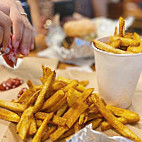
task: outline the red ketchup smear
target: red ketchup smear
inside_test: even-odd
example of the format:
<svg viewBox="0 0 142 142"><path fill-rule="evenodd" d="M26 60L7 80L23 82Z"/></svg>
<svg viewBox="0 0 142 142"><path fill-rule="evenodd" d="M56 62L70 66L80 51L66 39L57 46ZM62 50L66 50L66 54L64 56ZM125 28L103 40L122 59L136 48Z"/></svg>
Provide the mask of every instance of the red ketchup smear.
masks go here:
<svg viewBox="0 0 142 142"><path fill-rule="evenodd" d="M17 87L24 83L24 81L20 79L16 78L12 79L12 78L7 79L9 80L3 81L0 85L0 91L4 91L16 88Z"/></svg>
<svg viewBox="0 0 142 142"><path fill-rule="evenodd" d="M4 53L5 53L3 56L3 57L5 61L10 67L14 68L15 65L16 67L18 56L18 49L14 48L12 45L12 34L10 37L10 41L8 47L6 48Z"/></svg>
<svg viewBox="0 0 142 142"><path fill-rule="evenodd" d="M19 93L18 92L17 98L20 98L23 93L28 89L26 88L22 88Z"/></svg>

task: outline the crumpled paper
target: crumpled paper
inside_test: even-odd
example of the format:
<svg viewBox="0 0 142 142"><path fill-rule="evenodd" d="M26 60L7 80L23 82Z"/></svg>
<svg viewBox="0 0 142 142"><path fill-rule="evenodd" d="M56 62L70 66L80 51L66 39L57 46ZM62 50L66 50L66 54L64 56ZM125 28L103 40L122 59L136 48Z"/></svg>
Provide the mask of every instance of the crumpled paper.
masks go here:
<svg viewBox="0 0 142 142"><path fill-rule="evenodd" d="M93 57L94 55L93 50L91 46L91 43L77 38L75 40L78 40L76 41L75 41L77 46L72 47L70 50L63 47L62 46L62 42L66 36L63 30L60 26L55 26L55 25L50 27L48 35L46 38L46 42L48 46L48 48L38 53L38 56L42 57L53 58L57 58L61 61L67 63L69 63L77 65L87 65L89 66L93 64L94 63L94 59ZM100 18L96 18L92 19L92 23L93 21L95 28L96 26L96 33L97 37L96 38L104 37L109 35L109 36L114 34L114 30L116 26L118 26L119 21L118 20L114 20L102 17L98 17ZM126 25L125 27L126 29L131 26L134 20L134 18L132 17L127 17L126 20ZM79 42L79 47L78 45Z"/></svg>
<svg viewBox="0 0 142 142"><path fill-rule="evenodd" d="M92 124L91 124L87 126L75 134L68 140L66 141L69 142L134 142L126 138L120 136L116 136L110 137L107 136L103 133L98 131L92 130Z"/></svg>

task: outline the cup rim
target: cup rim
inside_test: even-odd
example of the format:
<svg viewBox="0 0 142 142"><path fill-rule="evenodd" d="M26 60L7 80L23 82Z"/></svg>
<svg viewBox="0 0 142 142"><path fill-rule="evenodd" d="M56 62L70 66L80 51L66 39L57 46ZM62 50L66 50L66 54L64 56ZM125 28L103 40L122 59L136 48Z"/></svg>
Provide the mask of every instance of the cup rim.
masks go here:
<svg viewBox="0 0 142 142"><path fill-rule="evenodd" d="M107 54L113 56L127 57L137 56L141 56L142 54L142 53L126 54L118 54L110 52L104 51L99 49L95 46L94 45L93 41L92 44L93 49L104 54ZM105 36L107 37L103 37L95 40L101 40L101 39L110 37L111 36Z"/></svg>

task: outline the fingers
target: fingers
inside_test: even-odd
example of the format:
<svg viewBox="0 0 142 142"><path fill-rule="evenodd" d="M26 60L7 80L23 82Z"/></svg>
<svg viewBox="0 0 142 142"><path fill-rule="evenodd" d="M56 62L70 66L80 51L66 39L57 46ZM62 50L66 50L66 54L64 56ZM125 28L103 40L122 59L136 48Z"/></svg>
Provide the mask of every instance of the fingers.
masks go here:
<svg viewBox="0 0 142 142"><path fill-rule="evenodd" d="M4 12L5 14L9 16L10 12L10 10L9 6L7 6L3 4L0 2L0 11Z"/></svg>
<svg viewBox="0 0 142 142"><path fill-rule="evenodd" d="M0 12L0 25L3 29L3 42L2 43L4 48L6 48L8 46L10 38L11 26L12 23L10 18L8 17L10 16L8 16L4 13L1 11Z"/></svg>
<svg viewBox="0 0 142 142"><path fill-rule="evenodd" d="M3 32L4 32L2 27L0 25L0 49L2 44L3 38Z"/></svg>
<svg viewBox="0 0 142 142"><path fill-rule="evenodd" d="M12 20L13 24L13 45L16 49L17 48L19 47L20 51L20 53L24 55L28 55L29 54L29 50L31 49L34 44L33 45L34 39L33 29L26 16L20 14L24 12L23 7L22 9L21 3L16 1L15 3L16 5L10 12L10 16Z"/></svg>

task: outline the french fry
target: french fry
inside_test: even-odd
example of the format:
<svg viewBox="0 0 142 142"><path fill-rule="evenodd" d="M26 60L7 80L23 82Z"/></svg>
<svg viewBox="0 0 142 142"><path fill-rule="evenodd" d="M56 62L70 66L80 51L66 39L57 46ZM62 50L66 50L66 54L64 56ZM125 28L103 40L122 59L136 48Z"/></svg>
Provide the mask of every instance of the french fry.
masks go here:
<svg viewBox="0 0 142 142"><path fill-rule="evenodd" d="M35 134L37 132L37 128L36 123L34 116L32 116L31 119L31 123L28 134L31 135Z"/></svg>
<svg viewBox="0 0 142 142"><path fill-rule="evenodd" d="M89 121L93 119L102 118L102 115L99 113L92 114L94 113L90 114L88 114L88 118L87 121Z"/></svg>
<svg viewBox="0 0 142 142"><path fill-rule="evenodd" d="M26 103L25 102L26 108L27 108L33 105L33 104L36 100L39 94L40 90L36 91L29 99Z"/></svg>
<svg viewBox="0 0 142 142"><path fill-rule="evenodd" d="M102 118L98 118L90 121L89 122L88 124L92 124L92 129L94 130L99 127L102 121Z"/></svg>
<svg viewBox="0 0 142 142"><path fill-rule="evenodd" d="M140 41L127 38L115 36L110 36L110 41L113 41L119 39L121 40L121 44L119 45L124 46L139 46L140 45Z"/></svg>
<svg viewBox="0 0 142 142"><path fill-rule="evenodd" d="M98 110L94 104L90 105L89 108L88 113L98 113Z"/></svg>
<svg viewBox="0 0 142 142"><path fill-rule="evenodd" d="M17 126L17 132L19 132L19 135L22 140L24 140L27 135L31 124L31 120L33 113L33 108L32 107L28 107L30 108L26 109L22 115L20 120Z"/></svg>
<svg viewBox="0 0 142 142"><path fill-rule="evenodd" d="M136 122L140 120L140 116L136 113L132 112L128 110L116 107L107 105L106 108L110 110L114 115L119 116L126 118L129 122Z"/></svg>
<svg viewBox="0 0 142 142"><path fill-rule="evenodd" d="M69 105L65 104L57 111L56 115L58 116L62 116L65 112L67 110L68 106Z"/></svg>
<svg viewBox="0 0 142 142"><path fill-rule="evenodd" d="M79 118L79 123L77 124L81 125L85 123L86 122L84 122L87 115L87 113L85 112L81 114Z"/></svg>
<svg viewBox="0 0 142 142"><path fill-rule="evenodd" d="M77 104L78 105L74 108L70 108L63 116L63 118L67 119L66 126L67 124L68 128L71 128L76 121L83 112L87 109L88 105L84 103L79 102L81 103Z"/></svg>
<svg viewBox="0 0 142 142"><path fill-rule="evenodd" d="M23 112L25 110L26 106L26 105L18 103L12 102L1 100L0 101L0 107L8 109L14 111L19 112Z"/></svg>
<svg viewBox="0 0 142 142"><path fill-rule="evenodd" d="M127 38L133 39L132 38L133 34L131 33L127 33L122 37Z"/></svg>
<svg viewBox="0 0 142 142"><path fill-rule="evenodd" d="M117 35L117 27L115 27L115 30L114 35Z"/></svg>
<svg viewBox="0 0 142 142"><path fill-rule="evenodd" d="M49 136L52 141L54 141L60 138L68 129L69 128L65 126L63 127L58 127L58 129Z"/></svg>
<svg viewBox="0 0 142 142"><path fill-rule="evenodd" d="M53 86L52 84L52 89L55 90L59 90L67 85L63 82L61 81L54 81Z"/></svg>
<svg viewBox="0 0 142 142"><path fill-rule="evenodd" d="M67 103L66 96L64 96L59 102L52 107L44 111L49 112L55 112L59 110L63 105Z"/></svg>
<svg viewBox="0 0 142 142"><path fill-rule="evenodd" d="M112 46L109 45L100 41L97 41L97 40L93 40L94 46L96 46L98 49L103 50L103 51L112 52L112 53L116 53L116 54L134 54L132 52L124 51L119 49L115 49L115 48L113 48ZM115 40L120 38L120 37L116 38ZM113 40L114 40L114 39Z"/></svg>
<svg viewBox="0 0 142 142"><path fill-rule="evenodd" d="M111 124L109 122L105 121L104 120L101 124L101 130L104 131L112 128ZM121 122L123 124L128 124L129 122L126 118L120 117L118 117L117 120Z"/></svg>
<svg viewBox="0 0 142 142"><path fill-rule="evenodd" d="M44 100L44 98L48 89L50 88L55 78L55 72L56 71L52 72L44 83L44 84L42 88L36 101L34 107L34 112L36 112L42 107Z"/></svg>
<svg viewBox="0 0 142 142"><path fill-rule="evenodd" d="M70 129L63 134L59 139L59 140L64 139L74 134L74 128L72 128Z"/></svg>
<svg viewBox="0 0 142 142"><path fill-rule="evenodd" d="M50 120L51 118L52 120L53 114L54 113L49 113L44 120L42 124L39 128L32 141L33 142L41 142L41 139L42 135L45 130L47 126L47 124Z"/></svg>
<svg viewBox="0 0 142 142"><path fill-rule="evenodd" d="M89 83L90 82L86 80L84 81L80 81L79 84L84 86L85 88Z"/></svg>
<svg viewBox="0 0 142 142"><path fill-rule="evenodd" d="M142 45L138 46L137 47L135 46L129 46L127 49L127 51L135 53L141 53L142 51Z"/></svg>
<svg viewBox="0 0 142 142"><path fill-rule="evenodd" d="M134 40L139 40L137 41L141 40L140 35L138 35L135 31L133 37Z"/></svg>
<svg viewBox="0 0 142 142"><path fill-rule="evenodd" d="M38 129L41 125L43 121L39 119L36 119L36 125Z"/></svg>
<svg viewBox="0 0 142 142"><path fill-rule="evenodd" d="M78 121L74 124L74 131L75 133L79 131L81 128L81 126Z"/></svg>
<svg viewBox="0 0 142 142"><path fill-rule="evenodd" d="M60 90L58 91L54 94L48 99L47 100L44 104L41 110L45 110L50 108L58 103L65 95L63 90Z"/></svg>
<svg viewBox="0 0 142 142"><path fill-rule="evenodd" d="M121 16L119 19L119 36L122 37L125 35L125 21Z"/></svg>
<svg viewBox="0 0 142 142"><path fill-rule="evenodd" d="M20 118L17 114L11 111L10 111L3 109L0 108L0 119L1 119L14 122L19 122Z"/></svg>
<svg viewBox="0 0 142 142"><path fill-rule="evenodd" d="M104 104L101 100L98 95L94 94L92 95L91 96L91 97L94 102L94 103L97 107L100 112L103 116L112 126L113 127L122 135L128 138L137 142L140 142L141 140L140 138L129 129L119 121L117 120L115 116L110 112L112 111L110 111L106 108Z"/></svg>
<svg viewBox="0 0 142 142"><path fill-rule="evenodd" d="M58 128L55 126L51 126L46 132L44 136L42 137L42 141L43 141L49 138L49 136Z"/></svg>
<svg viewBox="0 0 142 142"><path fill-rule="evenodd" d="M52 118L52 123L57 125L60 126L64 126L66 124L67 120L68 119L64 118L54 115L53 120Z"/></svg>
<svg viewBox="0 0 142 142"><path fill-rule="evenodd" d="M109 43L109 45L115 48L116 48L120 47L121 43L121 40L119 39L115 40L114 40Z"/></svg>

